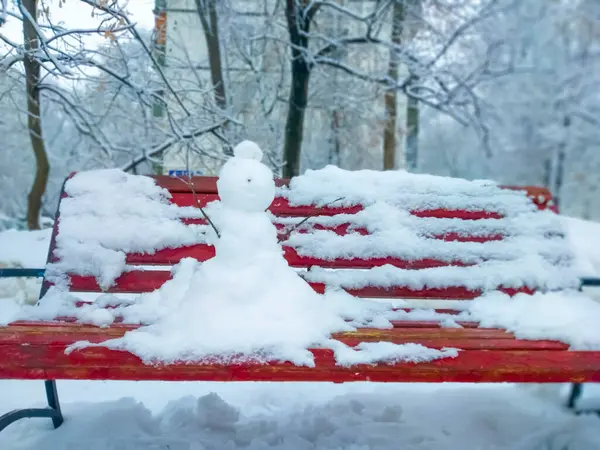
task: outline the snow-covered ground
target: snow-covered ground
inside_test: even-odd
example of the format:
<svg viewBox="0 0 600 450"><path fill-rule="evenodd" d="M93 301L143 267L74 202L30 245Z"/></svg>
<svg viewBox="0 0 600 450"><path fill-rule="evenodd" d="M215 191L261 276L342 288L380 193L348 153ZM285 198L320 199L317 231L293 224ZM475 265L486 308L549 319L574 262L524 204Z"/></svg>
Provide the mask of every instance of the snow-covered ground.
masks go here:
<svg viewBox="0 0 600 450"><path fill-rule="evenodd" d="M558 450L592 450L600 448L600 419L595 416L574 416L562 410L553 402L537 397L516 386L442 386L355 384L351 385L255 383L226 384L200 383L59 382L66 422L57 430L53 430L48 420L32 419L15 423L0 434L0 448L14 450L61 450L85 448L91 450L133 450L268 449L396 449L461 450L465 449ZM0 396L3 409L41 403L43 384L39 382L3 381Z"/></svg>
<svg viewBox="0 0 600 450"><path fill-rule="evenodd" d="M564 222L568 231L569 238L580 260L582 275L587 276L595 276L600 277L600 223L569 217L563 217Z"/></svg>
<svg viewBox="0 0 600 450"><path fill-rule="evenodd" d="M66 423L56 431L46 418L19 421L0 433L0 449L15 450L111 449L128 450L154 449L158 450L251 449L428 449L594 450L600 448L600 418L592 415L573 416L560 405L567 386L467 385L380 384L364 383L338 385L323 383L187 383L58 381ZM0 265L39 267L44 264L50 232L12 232L0 233ZM587 275L600 275L600 224L565 218L574 245ZM15 408L42 406L44 399L42 382L0 380L0 414ZM36 295L37 283L4 279L0 285L0 298L18 297L23 301ZM588 406L600 399L600 390L594 386L586 394Z"/></svg>

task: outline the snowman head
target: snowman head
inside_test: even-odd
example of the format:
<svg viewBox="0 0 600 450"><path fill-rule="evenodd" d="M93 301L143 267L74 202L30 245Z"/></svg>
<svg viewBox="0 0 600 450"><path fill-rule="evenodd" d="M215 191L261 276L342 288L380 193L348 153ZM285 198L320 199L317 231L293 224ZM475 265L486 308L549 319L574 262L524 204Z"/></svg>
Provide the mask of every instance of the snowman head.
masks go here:
<svg viewBox="0 0 600 450"><path fill-rule="evenodd" d="M234 157L230 158L223 166L219 174L217 185L218 192L223 205L230 208L250 212L261 212L266 210L274 200L275 194L275 184L271 170L260 162L264 153L256 143L249 141L243 141L234 148Z"/></svg>

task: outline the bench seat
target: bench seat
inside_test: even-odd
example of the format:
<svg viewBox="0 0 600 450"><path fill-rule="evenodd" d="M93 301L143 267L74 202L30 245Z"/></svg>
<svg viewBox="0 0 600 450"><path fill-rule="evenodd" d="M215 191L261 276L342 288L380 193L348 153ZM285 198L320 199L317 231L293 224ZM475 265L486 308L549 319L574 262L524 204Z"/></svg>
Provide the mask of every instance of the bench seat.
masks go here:
<svg viewBox="0 0 600 450"><path fill-rule="evenodd" d="M93 347L66 354L65 348L76 341L87 340L94 343L121 336L133 326L116 323L108 328L65 322L15 322L8 327L0 328L0 378L47 379L210 381L312 381L345 382L357 381L392 382L600 382L600 352L567 351L568 346L559 342L516 339L513 334L502 330L478 328L472 323L461 323L465 328L441 328L437 322L394 322L394 329L366 329L338 334L334 337L349 345L367 342L419 343L432 348L454 347L463 349L458 356L429 362L365 365L342 367L336 364L331 350L321 349L311 350L315 356L315 367L295 366L289 363L249 363L228 365L183 363L166 365L147 365L131 353L99 347Z"/></svg>
<svg viewBox="0 0 600 450"><path fill-rule="evenodd" d="M0 378L40 379L165 380L225 381L300 381L455 382L600 382L600 351L571 351L566 343L543 340L523 340L504 330L480 327L477 322L462 320L459 314L467 302L482 295L482 289L475 289L465 284L441 287L390 285L340 286L353 296L378 300L403 300L403 311L432 310L446 316L458 315L451 328L438 320L393 320L391 329L360 328L356 331L338 334L333 337L351 346L363 342L417 343L433 349L456 348L461 350L457 357L417 363L363 364L345 367L336 364L332 350L312 349L316 367L295 366L290 363L247 363L223 365L217 361L210 364L145 364L134 354L101 347L89 347L67 354L64 349L78 341L100 342L112 337L119 337L136 326L117 322L107 327L77 323L73 317L59 317L52 321L18 321L0 329ZM303 254L285 242L290 236L289 220L312 217L292 233L309 234L316 231L328 231L340 236L354 235L369 236L368 226L358 226L351 218L365 209L362 205L322 206L292 204L287 198L279 196L269 208L281 237L286 259L307 279L315 291L323 293L327 286L325 282L314 281L311 274L316 267L327 271L368 270L384 266L411 272L448 267L473 267L491 260L484 258L480 260L455 258L431 256L418 259L409 259L396 256L327 258ZM181 247L161 249L153 253L127 253L126 262L133 267L121 275L109 289L102 290L94 276L68 274L71 293L80 297L82 306L104 292L128 295L153 291L171 279L170 267L189 256L203 262L214 256L214 248L204 242ZM422 234L432 241L477 250L480 245L492 242L501 246L516 226L510 213L492 208L470 210L434 207L414 208L410 214L422 220ZM155 176L155 183L171 192L171 203L181 207L203 205L218 199L215 177L195 177L191 186L176 178ZM539 210L554 209L550 193L540 188L512 187L524 191ZM532 294L537 287L525 285L520 287L496 286L498 290L510 295L521 293ZM60 231L60 216L55 225L49 256L49 263L59 262L56 250L57 235ZM185 217L181 221L187 225L206 225L205 218ZM565 238L550 226L550 230L539 230L551 240ZM42 296L52 284L47 278L43 285ZM276 180L280 188L287 185L287 180ZM340 219L327 222L321 218ZM69 198L64 191L61 199Z"/></svg>

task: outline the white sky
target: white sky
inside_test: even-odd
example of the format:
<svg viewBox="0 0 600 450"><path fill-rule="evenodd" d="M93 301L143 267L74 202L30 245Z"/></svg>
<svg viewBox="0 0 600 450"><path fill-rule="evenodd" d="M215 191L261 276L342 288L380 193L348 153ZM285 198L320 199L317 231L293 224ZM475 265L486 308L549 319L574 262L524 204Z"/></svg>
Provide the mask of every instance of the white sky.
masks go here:
<svg viewBox="0 0 600 450"><path fill-rule="evenodd" d="M78 0L62 0L62 6L60 0L42 0L42 4L49 7L51 21L55 24L59 24L66 28L94 28L98 26L99 22L98 18L92 16L92 8L86 4L82 3ZM152 11L154 7L154 0L120 0L120 5L127 5L126 8L132 21L136 22L139 28L152 29L154 26L154 17ZM14 42L22 43L22 22L14 17L8 16L5 24L0 29L0 35L4 36ZM9 0L9 11L17 12L13 4L12 0ZM94 41L101 41L104 37L93 37L90 43ZM0 45L0 54L6 52L6 47Z"/></svg>

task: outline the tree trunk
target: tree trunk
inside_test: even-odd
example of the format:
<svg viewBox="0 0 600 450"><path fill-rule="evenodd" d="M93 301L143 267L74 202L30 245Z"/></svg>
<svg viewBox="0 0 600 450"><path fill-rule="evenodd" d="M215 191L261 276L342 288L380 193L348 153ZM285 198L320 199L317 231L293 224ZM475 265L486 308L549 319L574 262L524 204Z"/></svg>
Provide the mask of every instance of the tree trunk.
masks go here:
<svg viewBox="0 0 600 450"><path fill-rule="evenodd" d="M419 113L420 113L418 100L410 96L407 98L406 119L406 138L405 147L406 167L408 171L414 171L417 169L418 161L418 147L419 125Z"/></svg>
<svg viewBox="0 0 600 450"><path fill-rule="evenodd" d="M227 106L227 101L224 77L223 73L218 22L218 18L216 6L217 0L196 0L196 5L203 29L206 41L209 59L209 64L212 84L214 91L216 105L222 110L226 110Z"/></svg>
<svg viewBox="0 0 600 450"><path fill-rule="evenodd" d="M167 27L167 23L166 0L155 0L155 34L153 50L154 55L157 62L163 69L165 65L166 53ZM153 116L158 118L165 117L165 110L163 102L155 99L153 102ZM157 93L164 102L164 90L160 89ZM159 174L162 173L162 167L161 170Z"/></svg>
<svg viewBox="0 0 600 450"><path fill-rule="evenodd" d="M566 157L564 149L561 149L558 154L556 163L554 184L552 192L553 199L556 206L560 210L562 195L562 190L564 175L564 169L565 157Z"/></svg>
<svg viewBox="0 0 600 450"><path fill-rule="evenodd" d="M308 32L312 18L316 12L316 8L310 5L310 2L301 3L296 0L286 0L286 16L289 35L292 46L291 77L292 77L284 140L284 152L285 164L283 168L283 177L290 178L299 174L301 149L303 141L304 118L308 100L309 82L311 68L306 60L306 55L308 51Z"/></svg>
<svg viewBox="0 0 600 450"><path fill-rule="evenodd" d="M335 165L340 166L341 162L341 143L340 139L341 117L340 109L336 108L332 111L331 124L331 145L330 152L329 163Z"/></svg>
<svg viewBox="0 0 600 450"><path fill-rule="evenodd" d="M384 157L383 165L384 170L392 170L398 167L405 167L405 162L403 156L398 148L396 128L397 128L397 90L399 62L398 51L396 48L391 48L389 57L388 74L387 74L391 84L386 92L384 98L385 114L385 123L383 141L383 149ZM393 8L393 18L391 37L391 41L395 47L401 44L404 15L403 1L395 1Z"/></svg>
<svg viewBox="0 0 600 450"><path fill-rule="evenodd" d="M304 63L297 61L292 61L292 82L289 99L288 113L285 127L284 150L285 165L283 168L283 177L290 178L299 174L301 149L303 140L303 134L305 113L308 99L308 91L310 72Z"/></svg>
<svg viewBox="0 0 600 450"><path fill-rule="evenodd" d="M28 128L36 163L36 170L33 184L28 196L27 223L29 229L40 229L39 217L42 204L42 198L45 192L50 168L42 133L41 121L40 92L38 88L38 83L40 79L40 65L33 55L39 47L39 43L34 24L24 17L23 24L24 45L27 53L24 59L24 64L26 79L26 85L28 120ZM37 9L36 0L22 0L22 4L33 19L37 21Z"/></svg>
<svg viewBox="0 0 600 450"><path fill-rule="evenodd" d="M566 154L568 150L569 140L569 133L571 124L571 120L570 116L565 116L562 124L565 130L565 137L551 157L546 160L545 165L544 183L551 191L555 205L560 208L562 190L564 178Z"/></svg>

